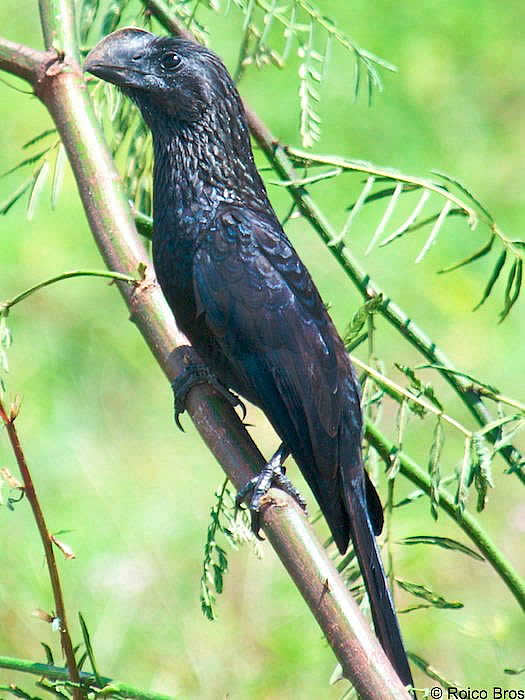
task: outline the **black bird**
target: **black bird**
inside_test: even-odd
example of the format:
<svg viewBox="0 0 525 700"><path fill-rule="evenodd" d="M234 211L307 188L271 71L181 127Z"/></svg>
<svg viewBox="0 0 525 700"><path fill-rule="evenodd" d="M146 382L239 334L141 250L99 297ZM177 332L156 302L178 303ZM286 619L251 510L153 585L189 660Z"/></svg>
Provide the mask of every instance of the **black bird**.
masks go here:
<svg viewBox="0 0 525 700"><path fill-rule="evenodd" d="M373 620L378 637L404 685L413 683L374 535L382 531L382 505L363 467L361 455L362 422L359 385L342 342L307 271L284 232L272 208L253 159L245 113L233 81L218 56L203 46L181 39L157 36L137 28L124 28L106 37L89 53L83 69L120 87L138 106L154 137L154 209L153 260L158 281L177 321L209 369L227 387L261 408L284 443L261 481L269 482L268 474L276 472L288 451L293 455L321 507L339 550L344 553L351 537L370 599ZM258 482L252 506L256 508L262 491Z"/></svg>

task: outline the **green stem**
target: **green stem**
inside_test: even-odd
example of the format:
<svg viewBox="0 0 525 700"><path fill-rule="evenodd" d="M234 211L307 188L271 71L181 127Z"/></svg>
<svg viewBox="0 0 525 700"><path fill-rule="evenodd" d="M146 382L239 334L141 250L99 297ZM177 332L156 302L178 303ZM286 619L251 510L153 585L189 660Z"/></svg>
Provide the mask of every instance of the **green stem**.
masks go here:
<svg viewBox="0 0 525 700"><path fill-rule="evenodd" d="M86 276L108 278L137 284L141 281L128 275L116 272L109 271L77 270L71 271L55 276L29 288L6 302L0 302L0 315L5 312L38 290L62 280L78 277Z"/></svg>
<svg viewBox="0 0 525 700"><path fill-rule="evenodd" d="M227 488L230 482L228 476L224 481L221 489L217 497L217 501L211 512L211 522L208 528L206 543L204 550L201 578L201 595L200 593L201 608L203 612L209 620L215 620L216 618L214 607L215 597L213 593L210 589L210 574L212 569L213 551L211 543L215 543L216 534L218 529L221 530L219 519L223 508L224 499ZM207 597L203 594L203 589L206 591Z"/></svg>
<svg viewBox="0 0 525 700"><path fill-rule="evenodd" d="M525 610L525 582L475 519L468 511L459 512L453 497L440 486L439 491L439 505L463 530L475 544L505 583L516 599L521 607ZM432 488L428 473L411 458L403 452L396 451L396 446L381 433L376 426L367 421L365 433L366 438L378 452L388 466L391 462L391 455L395 453L400 463L400 471L429 496Z"/></svg>
<svg viewBox="0 0 525 700"><path fill-rule="evenodd" d="M70 0L39 0L39 5L41 24L45 45L47 50L54 49L60 57L64 55L74 64L79 64L80 58L78 47L77 32L74 3Z"/></svg>
<svg viewBox="0 0 525 700"><path fill-rule="evenodd" d="M525 412L525 404L517 400L495 392L491 392L490 390L477 388L478 393L490 399L499 403L503 403L517 409L522 412Z"/></svg>
<svg viewBox="0 0 525 700"><path fill-rule="evenodd" d="M456 370L440 367L439 365L430 364L426 365L421 365L414 368L415 370L422 369L435 369L441 371L452 373L465 379L471 383L474 391L494 401L508 405L519 410L520 411L525 412L525 404L513 398L500 394L497 390L492 388L488 385L482 383L477 380L466 373Z"/></svg>
<svg viewBox="0 0 525 700"><path fill-rule="evenodd" d="M8 669L13 671L40 676L44 676L48 679L56 681L63 681L67 682L69 679L67 669L47 664L33 662L11 657L0 656L0 668ZM119 682L107 677L100 677L103 684L103 695L110 697L114 695L127 698L135 698L139 700L172 700L173 696L166 695L144 691L126 683ZM82 686L95 686L96 680L95 675L90 673L81 672L79 675Z"/></svg>
<svg viewBox="0 0 525 700"><path fill-rule="evenodd" d="M400 403L405 399L412 401L445 421L454 427L466 437L472 437L473 433L456 420L431 403L430 401L422 399L400 385L394 382L384 375L360 360L356 357L352 356L352 363L357 367L365 372L369 376L395 400Z"/></svg>
<svg viewBox="0 0 525 700"><path fill-rule="evenodd" d="M475 209L467 205L462 199L443 187L428 179L404 174L388 168L369 163L354 161L336 156L329 156L314 154L297 148L287 147L287 153L296 158L311 164L330 165L335 166L343 170L369 174L378 178L389 179L418 187L423 187L428 190L436 193L454 205L468 217L470 226L474 227L477 222L478 217ZM282 184L286 186L296 186L298 181L291 180ZM338 243L339 235L333 240Z"/></svg>

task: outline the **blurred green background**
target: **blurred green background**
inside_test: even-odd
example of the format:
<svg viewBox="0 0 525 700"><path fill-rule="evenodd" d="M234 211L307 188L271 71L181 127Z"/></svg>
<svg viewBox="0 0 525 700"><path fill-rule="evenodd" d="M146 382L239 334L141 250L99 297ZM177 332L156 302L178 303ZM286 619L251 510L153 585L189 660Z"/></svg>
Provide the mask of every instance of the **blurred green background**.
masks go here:
<svg viewBox="0 0 525 700"><path fill-rule="evenodd" d="M170 390L113 287L101 280L79 279L49 287L14 309L8 320L15 340L9 354L8 391L23 398L18 428L51 531L71 530L61 537L73 547L77 558L60 566L74 640L81 640L75 612L81 609L89 625L101 672L145 688L188 698L340 698L344 685L327 686L335 661L316 624L267 544L258 560L249 546L231 554L224 594L218 600L218 619L211 624L199 612L199 577L210 508L223 475L184 416L185 435L174 428ZM322 137L314 150L369 160L423 176L433 168L457 175L483 201L510 237L522 237L525 136L522 115L525 110L523 16L519 3L461 0L455 3L332 2L321 5L356 42L399 66L398 74L383 73L385 88L368 107L365 95L352 102L352 59L334 45L328 75L321 92ZM456 222L447 224L438 243L419 266L413 263L426 234L417 234L363 257L380 208L353 227L350 245L368 271L447 353L457 366L523 400L524 307L518 304L500 327L496 318L502 305L503 281L482 309L472 314L495 259L485 260L444 277L435 271L480 246L486 234ZM506 676L502 669L523 664L523 618L517 604L489 566L455 553L431 548L395 546L396 574L465 604L461 610L420 610L401 617L407 648L421 655L449 679L473 688L523 688L523 676ZM69 269L102 267L69 172L55 212L45 191L35 217L28 223L22 200L0 222L0 299L5 299L47 277ZM58 635L31 614L36 607L51 611L53 604L40 543L26 502L12 512L0 507L0 654L43 661L42 640L52 646L59 658ZM293 59L288 70L249 68L240 90L282 141L299 145L296 66ZM478 517L498 545L522 572L525 511L519 483L497 459L488 508ZM341 331L359 304L359 297L305 221L295 220L287 230L310 269ZM38 99L0 84L0 170L6 171L22 159L21 145L51 123ZM37 2L3 0L0 11L3 36L41 48ZM439 534L468 540L444 514L436 524L429 516L428 500L395 512L394 535ZM234 67L241 16L233 7L229 13L201 13L211 28L211 45ZM338 225L344 220L344 207L354 201L356 181L341 179L317 186L316 196ZM376 349L388 372L398 379L392 361L417 364L418 357L379 320ZM405 448L424 464L427 460L432 425L411 420ZM277 442L262 416L251 409L252 434L267 455ZM448 430L441 471L451 473L461 458L462 441ZM473 425L447 388L435 382L448 411ZM0 180L0 203L27 175L19 172ZM16 471L4 432L0 438L0 465ZM270 195L281 215L289 204L282 189L270 186ZM0 669L0 684L15 681L30 691L32 682ZM395 408L385 409L384 426L389 431L395 419ZM307 490L295 469L291 476L305 494ZM413 489L400 477L398 495ZM433 684L416 672L416 686ZM414 601L405 594L398 595L401 607ZM2 74L9 84L24 85Z"/></svg>

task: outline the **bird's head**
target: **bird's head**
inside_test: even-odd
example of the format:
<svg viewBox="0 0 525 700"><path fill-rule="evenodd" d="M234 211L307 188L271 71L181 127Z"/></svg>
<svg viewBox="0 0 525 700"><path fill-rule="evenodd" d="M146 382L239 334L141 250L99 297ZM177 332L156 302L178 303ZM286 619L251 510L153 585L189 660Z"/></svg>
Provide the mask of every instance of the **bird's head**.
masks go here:
<svg viewBox="0 0 525 700"><path fill-rule="evenodd" d="M197 43L177 38L156 36L142 29L129 27L116 31L102 39L87 56L83 69L117 86L136 103L152 132L155 155L154 179L156 184L153 194L172 190L179 205L189 212L199 200L201 210L211 202L248 200L261 202L261 206L267 206L266 191L254 164L248 128L242 103L233 81L219 57L211 51ZM166 208L159 204L156 208L158 218Z"/></svg>
<svg viewBox="0 0 525 700"><path fill-rule="evenodd" d="M119 87L138 104L147 120L150 113L168 115L186 123L198 121L203 114L227 98L236 105L238 101L236 90L231 79L222 62L215 54L199 44L178 38L156 36L140 28L128 27L116 31L102 39L88 55L84 64L84 70Z"/></svg>

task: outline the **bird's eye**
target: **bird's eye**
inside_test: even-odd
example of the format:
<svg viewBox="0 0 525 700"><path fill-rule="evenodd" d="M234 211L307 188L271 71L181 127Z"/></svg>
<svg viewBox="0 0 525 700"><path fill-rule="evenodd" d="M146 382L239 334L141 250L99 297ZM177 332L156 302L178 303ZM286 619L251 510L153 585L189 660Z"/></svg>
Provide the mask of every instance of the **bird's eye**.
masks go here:
<svg viewBox="0 0 525 700"><path fill-rule="evenodd" d="M173 52L165 53L161 59L161 64L164 69L169 71L176 70L180 66L182 59L177 53Z"/></svg>

